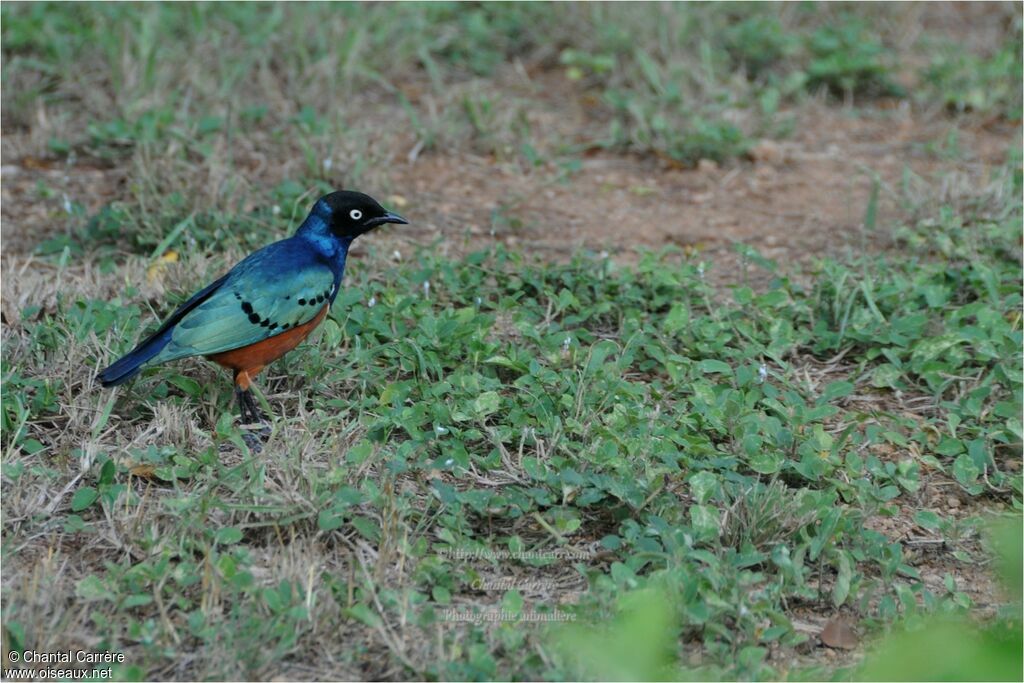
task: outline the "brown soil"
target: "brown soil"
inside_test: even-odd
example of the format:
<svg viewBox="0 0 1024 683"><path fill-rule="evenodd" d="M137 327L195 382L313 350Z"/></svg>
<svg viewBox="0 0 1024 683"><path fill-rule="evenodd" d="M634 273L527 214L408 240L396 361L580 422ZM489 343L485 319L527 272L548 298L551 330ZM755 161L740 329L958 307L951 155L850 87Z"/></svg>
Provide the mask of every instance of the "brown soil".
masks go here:
<svg viewBox="0 0 1024 683"><path fill-rule="evenodd" d="M765 140L754 146L750 160L722 166L708 161L689 169L655 157L601 153L586 155L578 171L562 176L551 165L524 171L519 164L464 152L434 153L391 165L385 173L388 185L407 202L412 225L389 234L385 241L424 245L438 240L439 249L456 253L498 241L542 258L564 259L578 249L610 252L618 259L633 260L639 248L658 249L672 245L702 252L719 267L719 279L730 280L728 271L735 262L732 245L740 241L783 263L874 248L888 240L888 228L906 215L906 205L925 198L905 195L901 179L908 170L932 187L954 174L963 182L983 185L1019 137L1020 125L998 121L966 128L942 118L921 119L902 107L852 111L822 106L801 110L793 137L780 142ZM6 153L2 170L2 231L4 254L25 253L64 229L63 197L85 203L88 212L126 195L127 169L87 161L69 165L28 155L13 159ZM875 176L881 181L875 234L866 234L863 222ZM933 149L955 126L960 153L954 158L941 158ZM20 146L5 135L5 152ZM49 197L39 195L41 186L50 188Z"/></svg>
<svg viewBox="0 0 1024 683"><path fill-rule="evenodd" d="M468 236L473 243L495 240L547 257L562 258L581 247L628 257L637 248L660 248L673 245L705 251L716 263L728 258L734 241L752 245L764 255L784 262L840 253L851 247L861 249L877 240L864 232L863 221L875 173L881 181L877 227L889 226L901 216L899 189L904 168L929 181L956 170L984 183L993 167L1003 161L1017 127L997 126L960 131L960 148L970 150L964 160L942 161L925 151L926 145L944 137L950 123L920 123L904 110L876 110L867 114L822 108L803 116L794 138L781 142L764 141L753 148L753 161L722 167L708 161L691 170L656 159L600 154L584 159L581 169L565 182L554 181L549 172L521 173L518 167L475 156L431 156L394 168L394 183L415 208L415 240L421 242L441 237L446 244L457 244Z"/></svg>

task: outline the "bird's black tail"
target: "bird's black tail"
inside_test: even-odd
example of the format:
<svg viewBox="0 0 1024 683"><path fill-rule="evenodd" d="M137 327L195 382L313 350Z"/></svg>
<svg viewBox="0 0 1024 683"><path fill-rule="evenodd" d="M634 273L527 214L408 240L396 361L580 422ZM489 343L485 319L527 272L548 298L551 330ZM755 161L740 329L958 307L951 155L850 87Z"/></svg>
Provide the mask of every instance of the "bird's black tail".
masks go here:
<svg viewBox="0 0 1024 683"><path fill-rule="evenodd" d="M165 331L147 339L132 351L119 359L99 373L98 378L104 387L110 387L119 385L127 381L140 371L143 365L159 353L170 340L170 335Z"/></svg>
<svg viewBox="0 0 1024 683"><path fill-rule="evenodd" d="M186 314L207 299L224 283L228 276L224 275L194 295L177 309L163 324L159 329L130 352L99 373L98 377L104 387L116 386L127 381L141 370L143 365L157 355L170 341L173 328Z"/></svg>

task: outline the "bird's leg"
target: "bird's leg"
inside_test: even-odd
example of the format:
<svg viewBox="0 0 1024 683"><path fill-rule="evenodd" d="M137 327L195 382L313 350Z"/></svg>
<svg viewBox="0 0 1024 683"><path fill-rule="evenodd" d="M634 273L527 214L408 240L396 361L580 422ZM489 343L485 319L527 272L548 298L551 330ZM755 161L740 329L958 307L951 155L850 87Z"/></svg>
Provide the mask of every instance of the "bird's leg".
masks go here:
<svg viewBox="0 0 1024 683"><path fill-rule="evenodd" d="M269 430L269 426L266 424L267 418L260 408L255 398L250 390L246 390L242 392L242 399L247 405L248 411L251 419L251 423L261 424L263 429Z"/></svg>
<svg viewBox="0 0 1024 683"><path fill-rule="evenodd" d="M262 449L262 443L260 437L247 429L246 426L251 423L251 394L247 389L243 389L236 384L235 391L236 401L239 407L240 413L242 433L242 438L245 443L253 453L259 453Z"/></svg>
<svg viewBox="0 0 1024 683"><path fill-rule="evenodd" d="M256 374L252 371L239 370L235 374L235 381L236 393L240 407L243 426L252 424L260 425L260 433L269 434L270 430L265 416L256 401L250 389L251 385L251 374Z"/></svg>
<svg viewBox="0 0 1024 683"><path fill-rule="evenodd" d="M238 404L240 412L241 424L244 425L249 423L249 406L245 396L249 391L244 390L236 384L235 391L236 403Z"/></svg>

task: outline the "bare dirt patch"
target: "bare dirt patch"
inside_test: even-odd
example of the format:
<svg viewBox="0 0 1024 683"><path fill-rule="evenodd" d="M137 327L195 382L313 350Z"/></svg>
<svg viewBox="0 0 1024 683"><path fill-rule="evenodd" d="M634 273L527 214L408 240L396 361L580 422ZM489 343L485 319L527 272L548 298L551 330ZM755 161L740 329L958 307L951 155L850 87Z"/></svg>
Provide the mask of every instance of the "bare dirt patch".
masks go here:
<svg viewBox="0 0 1024 683"><path fill-rule="evenodd" d="M732 244L742 241L783 264L880 247L888 242L888 227L906 218L908 205L925 198L906 195L907 173L932 186L955 172L965 182L983 185L1021 135L1019 124L996 121L965 127L943 118L918 116L906 108L850 109L816 106L798 112L794 136L780 141L766 140L752 147L751 160L722 165L706 161L691 169L655 157L598 152L584 155L577 171L561 172L551 164L527 170L518 162L456 150L420 155L412 163L403 158L381 169L382 183L406 200L413 226L390 232L387 241L411 246L437 242L438 248L452 255L498 242L542 258L563 260L578 249L605 251L629 262L640 250L675 246L702 252L716 265L720 281L732 281L737 261ZM130 170L98 162L61 163L29 155L13 159L4 159L2 193L4 254L28 253L41 241L66 230L65 199L77 201L93 212L107 202L126 198ZM880 183L875 234L866 234L864 219L875 179ZM952 132L958 142L956 152L936 150ZM24 147L6 137L8 152Z"/></svg>
<svg viewBox="0 0 1024 683"><path fill-rule="evenodd" d="M983 184L992 168L1002 162L1019 129L1016 125L998 124L958 132L966 159L942 160L927 149L948 132L952 124L942 121L921 121L905 110L850 111L821 107L801 114L796 136L781 142L766 141L753 148L754 161L721 167L709 162L687 169L650 157L599 154L583 159L580 170L561 182L542 172L521 173L518 167L477 156L425 156L412 165L398 165L392 170L393 187L400 188L422 218L415 228L429 238L441 238L446 249L467 239L474 244L498 241L549 258L563 258L581 248L628 256L638 248L660 248L673 245L700 250L716 261L728 260L733 242L743 242L784 263L877 246L876 236L864 234L863 221L875 173L881 182L877 226L886 226L902 218L900 185L905 169L922 178L935 179L954 170L971 175Z"/></svg>

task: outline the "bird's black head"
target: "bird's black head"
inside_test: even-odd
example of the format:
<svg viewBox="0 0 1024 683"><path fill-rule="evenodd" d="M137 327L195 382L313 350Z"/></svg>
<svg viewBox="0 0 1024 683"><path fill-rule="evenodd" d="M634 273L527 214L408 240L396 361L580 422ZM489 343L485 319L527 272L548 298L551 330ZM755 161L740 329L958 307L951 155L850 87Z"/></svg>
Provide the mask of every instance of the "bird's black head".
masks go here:
<svg viewBox="0 0 1024 683"><path fill-rule="evenodd" d="M332 233L339 238L355 238L385 223L408 224L407 220L397 214L387 211L375 200L367 195L358 192L344 191L337 191L321 197L314 206L313 213L324 219Z"/></svg>

